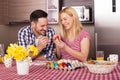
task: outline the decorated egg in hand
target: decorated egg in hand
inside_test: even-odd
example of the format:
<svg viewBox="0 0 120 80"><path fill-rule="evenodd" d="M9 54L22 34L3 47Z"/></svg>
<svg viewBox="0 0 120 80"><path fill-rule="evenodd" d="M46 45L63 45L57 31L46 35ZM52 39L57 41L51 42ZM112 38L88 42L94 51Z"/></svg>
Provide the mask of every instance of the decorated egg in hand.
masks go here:
<svg viewBox="0 0 120 80"><path fill-rule="evenodd" d="M53 39L56 41L60 40L59 39L59 36L57 36Z"/></svg>

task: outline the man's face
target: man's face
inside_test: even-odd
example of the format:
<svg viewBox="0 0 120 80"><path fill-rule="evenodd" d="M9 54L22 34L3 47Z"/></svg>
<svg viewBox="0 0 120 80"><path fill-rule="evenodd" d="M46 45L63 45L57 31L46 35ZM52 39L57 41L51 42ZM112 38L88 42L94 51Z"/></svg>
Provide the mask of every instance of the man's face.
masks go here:
<svg viewBox="0 0 120 80"><path fill-rule="evenodd" d="M33 31L35 34L35 35L39 36L40 35L44 35L46 32L48 26L48 22L47 18L40 18L39 17L38 22L32 22L32 25Z"/></svg>

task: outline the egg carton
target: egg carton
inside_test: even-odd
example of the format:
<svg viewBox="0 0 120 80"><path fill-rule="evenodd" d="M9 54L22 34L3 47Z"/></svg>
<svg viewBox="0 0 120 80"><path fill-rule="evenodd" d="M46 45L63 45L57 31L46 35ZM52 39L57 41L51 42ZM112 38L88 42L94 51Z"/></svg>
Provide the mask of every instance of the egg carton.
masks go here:
<svg viewBox="0 0 120 80"><path fill-rule="evenodd" d="M77 60L70 60L62 59L58 61L54 61L46 62L45 67L49 69L53 69L64 70L68 70L68 71L77 69L78 68L84 67L85 66L84 63Z"/></svg>

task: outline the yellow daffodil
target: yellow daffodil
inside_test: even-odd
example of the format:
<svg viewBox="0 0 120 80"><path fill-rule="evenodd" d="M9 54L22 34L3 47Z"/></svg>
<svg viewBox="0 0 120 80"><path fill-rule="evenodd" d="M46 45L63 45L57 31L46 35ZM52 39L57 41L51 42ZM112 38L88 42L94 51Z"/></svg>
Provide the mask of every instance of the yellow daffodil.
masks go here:
<svg viewBox="0 0 120 80"><path fill-rule="evenodd" d="M34 46L33 45L29 45L28 47L27 45L27 50L29 50L29 54L33 55L33 56L38 54L38 49Z"/></svg>
<svg viewBox="0 0 120 80"><path fill-rule="evenodd" d="M5 55L6 58L10 58L11 57L16 60L17 60L17 61L26 59L26 58L30 56L28 55L36 56L34 55L38 55L38 49L33 45L29 45L26 47L15 44L10 44L10 46L8 46L7 51L6 49L7 55Z"/></svg>

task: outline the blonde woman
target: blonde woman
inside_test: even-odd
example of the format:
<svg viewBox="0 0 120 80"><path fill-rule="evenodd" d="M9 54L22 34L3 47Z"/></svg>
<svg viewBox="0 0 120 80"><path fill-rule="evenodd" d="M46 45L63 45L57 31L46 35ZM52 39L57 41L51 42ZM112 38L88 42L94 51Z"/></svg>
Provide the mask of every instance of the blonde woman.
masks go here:
<svg viewBox="0 0 120 80"><path fill-rule="evenodd" d="M89 33L85 30L83 30L83 29L78 16L75 10L71 7L68 7L64 8L64 9L60 11L59 18L59 23L61 31L60 35L58 34L54 35L53 40L54 38L54 42L56 45L57 51L57 55L59 58L66 59L71 59L75 60L76 59L82 61L86 61L89 53L90 41L90 37Z"/></svg>

